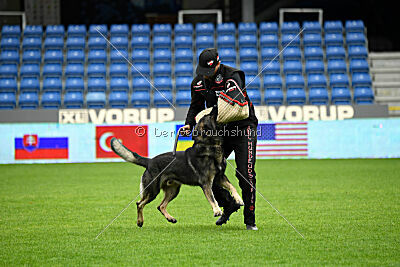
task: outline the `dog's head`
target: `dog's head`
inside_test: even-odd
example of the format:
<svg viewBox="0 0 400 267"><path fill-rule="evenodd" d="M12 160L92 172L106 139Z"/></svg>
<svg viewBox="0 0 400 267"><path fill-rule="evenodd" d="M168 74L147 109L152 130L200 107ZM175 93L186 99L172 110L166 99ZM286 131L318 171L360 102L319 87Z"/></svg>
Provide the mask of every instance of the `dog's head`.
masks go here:
<svg viewBox="0 0 400 267"><path fill-rule="evenodd" d="M216 121L217 115L217 109L213 108L211 112L208 114L202 117L198 123L196 125L192 133L193 139L196 141L200 141L200 142L213 139L219 139L218 132L218 125Z"/></svg>

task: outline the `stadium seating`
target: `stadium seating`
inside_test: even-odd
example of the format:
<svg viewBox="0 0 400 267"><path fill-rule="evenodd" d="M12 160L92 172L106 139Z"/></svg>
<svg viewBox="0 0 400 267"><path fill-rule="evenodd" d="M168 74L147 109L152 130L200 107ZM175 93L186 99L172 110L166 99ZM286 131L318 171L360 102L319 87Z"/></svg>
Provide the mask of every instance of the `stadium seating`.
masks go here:
<svg viewBox="0 0 400 267"><path fill-rule="evenodd" d="M356 87L354 90L354 100L356 104L373 104L374 100L374 94L371 87L365 86L367 87Z"/></svg>
<svg viewBox="0 0 400 267"><path fill-rule="evenodd" d="M88 92L105 92L107 88L106 83L106 82L105 78L101 77L92 77L88 79Z"/></svg>
<svg viewBox="0 0 400 267"><path fill-rule="evenodd" d="M183 75L193 76L193 64L189 63L179 63L175 64L175 76L185 76Z"/></svg>
<svg viewBox="0 0 400 267"><path fill-rule="evenodd" d="M222 23L217 25L217 34L218 36L223 35L235 35L236 31L236 27L234 23Z"/></svg>
<svg viewBox="0 0 400 267"><path fill-rule="evenodd" d="M42 38L43 32L43 27L40 25L26 25L26 26L23 33L24 37L33 37Z"/></svg>
<svg viewBox="0 0 400 267"><path fill-rule="evenodd" d="M61 93L59 92L47 91L42 94L41 103L41 107L45 109L57 109L61 107Z"/></svg>
<svg viewBox="0 0 400 267"><path fill-rule="evenodd" d="M172 54L170 49L166 48L158 48L153 51L153 61L154 63L163 62L171 63L172 58Z"/></svg>
<svg viewBox="0 0 400 267"><path fill-rule="evenodd" d="M129 71L128 69L128 65L125 63L114 63L109 66L109 76L112 77L123 77L128 78Z"/></svg>
<svg viewBox="0 0 400 267"><path fill-rule="evenodd" d="M46 26L46 37L61 37L63 38L65 34L65 29L63 25L50 25Z"/></svg>
<svg viewBox="0 0 400 267"><path fill-rule="evenodd" d="M265 90L272 89L277 89L281 90L282 88L282 79L280 75L274 74L268 74L270 75L266 75L263 77L264 87Z"/></svg>
<svg viewBox="0 0 400 267"><path fill-rule="evenodd" d="M139 63L134 63L131 68L131 73L132 77L136 77L138 76L142 77L143 76L149 78L150 76L150 65L146 62L137 62Z"/></svg>
<svg viewBox="0 0 400 267"><path fill-rule="evenodd" d="M239 35L239 48L243 48L248 47L257 49L257 37L256 35L246 34L242 34L244 35Z"/></svg>
<svg viewBox="0 0 400 267"><path fill-rule="evenodd" d="M316 59L317 60L323 60L324 56L324 54L323 49L319 46L308 46L304 48L304 56L306 60Z"/></svg>
<svg viewBox="0 0 400 267"><path fill-rule="evenodd" d="M276 48L278 47L279 42L278 35L274 34L265 34L260 36L260 44L261 48L271 47Z"/></svg>
<svg viewBox="0 0 400 267"><path fill-rule="evenodd" d="M17 80L14 78L1 78L0 81L0 92L5 93L3 92L12 93L17 93L18 89Z"/></svg>
<svg viewBox="0 0 400 267"><path fill-rule="evenodd" d="M43 78L50 77L62 77L63 72L62 71L62 65L60 64L54 63L50 63L52 64L44 64L43 67L42 74Z"/></svg>
<svg viewBox="0 0 400 267"><path fill-rule="evenodd" d="M97 35L98 36L90 36L88 40L88 48L91 49L106 49L108 46L108 44L106 40L101 36ZM112 41L110 42L115 45Z"/></svg>
<svg viewBox="0 0 400 267"><path fill-rule="evenodd" d="M315 87L319 88L322 87L326 87L327 85L326 77L322 74L309 74L307 78L308 88L310 89Z"/></svg>
<svg viewBox="0 0 400 267"><path fill-rule="evenodd" d="M344 86L342 87L332 87L331 100L332 104L337 105L347 105L351 104L351 93L348 87Z"/></svg>
<svg viewBox="0 0 400 267"><path fill-rule="evenodd" d="M197 23L195 27L195 31L197 36L205 35L209 36L210 35L214 35L214 24L210 23Z"/></svg>
<svg viewBox="0 0 400 267"><path fill-rule="evenodd" d="M187 48L192 49L193 44L192 37L193 36L184 35L180 35L182 36L176 36L174 40L175 48Z"/></svg>
<svg viewBox="0 0 400 267"><path fill-rule="evenodd" d="M83 78L79 77L70 77L66 79L65 88L66 91L69 92L78 92L83 93L83 92L85 89L84 81Z"/></svg>
<svg viewBox="0 0 400 267"><path fill-rule="evenodd" d="M176 103L178 107L187 107L190 105L191 101L191 91L189 90L178 90L176 93Z"/></svg>
<svg viewBox="0 0 400 267"><path fill-rule="evenodd" d="M158 90L168 91L172 91L172 81L170 77L166 76L158 76L160 77L155 77L154 82L154 87Z"/></svg>
<svg viewBox="0 0 400 267"><path fill-rule="evenodd" d="M62 64L63 62L63 53L62 49L53 49L45 51L44 56L44 63L57 63Z"/></svg>
<svg viewBox="0 0 400 267"><path fill-rule="evenodd" d="M83 64L85 60L85 54L83 49L71 49L69 50L68 50L66 59L67 63L79 63Z"/></svg>
<svg viewBox="0 0 400 267"><path fill-rule="evenodd" d="M154 24L153 29L153 34L156 36L165 36L170 37L172 34L172 28L170 24Z"/></svg>
<svg viewBox="0 0 400 267"><path fill-rule="evenodd" d="M41 61L41 53L40 49L28 49L30 50L25 50L22 55L22 62L25 63L38 63L38 65Z"/></svg>
<svg viewBox="0 0 400 267"><path fill-rule="evenodd" d="M322 41L321 34L313 33L304 33L303 38L303 45L306 46L320 46L322 45Z"/></svg>
<svg viewBox="0 0 400 267"><path fill-rule="evenodd" d="M228 48L235 49L236 45L235 35L231 34L227 34L223 35L219 35L217 38L217 44L218 48Z"/></svg>
<svg viewBox="0 0 400 267"><path fill-rule="evenodd" d="M0 90L0 109L15 109L16 107L16 94L13 92L1 92Z"/></svg>
<svg viewBox="0 0 400 267"><path fill-rule="evenodd" d="M327 87L314 87L309 89L309 103L313 105L326 105L329 103L329 99L328 92L326 88Z"/></svg>
<svg viewBox="0 0 400 267"><path fill-rule="evenodd" d="M287 47L283 52L283 59L286 60L301 60L301 51L299 47Z"/></svg>
<svg viewBox="0 0 400 267"><path fill-rule="evenodd" d="M64 41L62 36L59 36L56 35L52 36L47 36L44 42L44 47L46 50L49 49L58 49L62 50L64 47Z"/></svg>
<svg viewBox="0 0 400 267"><path fill-rule="evenodd" d="M287 104L290 105L304 105L306 102L306 96L305 92L303 88L291 88L287 90Z"/></svg>
<svg viewBox="0 0 400 267"><path fill-rule="evenodd" d="M346 32L351 32L364 33L365 29L363 21L359 20L347 20L345 26Z"/></svg>
<svg viewBox="0 0 400 267"><path fill-rule="evenodd" d="M291 21L287 22L284 22L282 25L281 29L280 29L282 34L292 34L290 33L298 34L300 31L300 24L296 21Z"/></svg>
<svg viewBox="0 0 400 267"><path fill-rule="evenodd" d="M39 79L40 77L40 68L39 64L22 64L20 68L20 76L21 78L28 77L33 77Z"/></svg>
<svg viewBox="0 0 400 267"><path fill-rule="evenodd" d="M146 78L142 77L134 77L132 81L132 87L134 91L141 90L150 91L151 86L149 82Z"/></svg>
<svg viewBox="0 0 400 267"><path fill-rule="evenodd" d="M329 59L327 65L327 70L329 74L332 73L346 73L347 71L347 66L345 60L341 59Z"/></svg>
<svg viewBox="0 0 400 267"><path fill-rule="evenodd" d="M171 91L167 90L158 90L160 91L156 91L155 90L153 100L155 108L156 107L170 107L173 102L173 96Z"/></svg>
<svg viewBox="0 0 400 267"><path fill-rule="evenodd" d="M193 25L189 23L185 24L175 24L174 29L175 37L178 36L182 36L189 35L191 37L193 33Z"/></svg>
<svg viewBox="0 0 400 267"><path fill-rule="evenodd" d="M92 77L106 77L106 67L104 63L90 63L92 64L88 64L87 69L87 74L89 78Z"/></svg>
<svg viewBox="0 0 400 267"><path fill-rule="evenodd" d="M106 105L106 96L104 92L88 92L86 96L86 102L87 108L96 108L94 109L104 108Z"/></svg>
<svg viewBox="0 0 400 267"><path fill-rule="evenodd" d="M113 63L125 63L129 58L128 52L127 50L119 49L120 50L111 49L110 56L110 62Z"/></svg>
<svg viewBox="0 0 400 267"><path fill-rule="evenodd" d="M193 63L193 52L191 48L177 48L175 51L175 63L186 62ZM221 50L219 52L221 55Z"/></svg>
<svg viewBox="0 0 400 267"><path fill-rule="evenodd" d="M19 100L18 104L19 108L24 109L37 109L39 105L39 96L37 92L25 91L27 92L21 92L19 96Z"/></svg>
<svg viewBox="0 0 400 267"><path fill-rule="evenodd" d="M18 76L18 69L17 64L4 64L0 65L0 77L3 78L17 78Z"/></svg>
<svg viewBox="0 0 400 267"><path fill-rule="evenodd" d="M86 26L84 25L69 25L67 31L68 38L69 37L75 37L73 36L80 37L85 37L86 35Z"/></svg>
<svg viewBox="0 0 400 267"><path fill-rule="evenodd" d="M149 37L151 32L150 25L148 24L133 24L131 27L131 31L132 37L141 36Z"/></svg>
<svg viewBox="0 0 400 267"><path fill-rule="evenodd" d="M341 33L331 32L332 33L326 32L325 35L325 45L327 46L331 45L332 46L338 45L339 46L343 46L344 41L343 40L343 35Z"/></svg>
<svg viewBox="0 0 400 267"><path fill-rule="evenodd" d="M262 65L262 73L265 74L280 74L281 70L281 65L279 61L275 60L271 61L264 61Z"/></svg>
<svg viewBox="0 0 400 267"><path fill-rule="evenodd" d="M21 30L19 25L5 25L2 27L2 31L1 33L2 37L15 37L19 38L21 35Z"/></svg>
<svg viewBox="0 0 400 267"><path fill-rule="evenodd" d="M275 22L261 22L259 26L260 34L260 35L269 34L278 34L278 24Z"/></svg>
<svg viewBox="0 0 400 267"><path fill-rule="evenodd" d="M40 85L39 80L37 77L23 77L20 82L20 93L29 92L39 93L40 89Z"/></svg>
<svg viewBox="0 0 400 267"><path fill-rule="evenodd" d="M307 74L310 73L324 73L325 69L324 62L321 60L307 60L305 63L305 71Z"/></svg>
<svg viewBox="0 0 400 267"><path fill-rule="evenodd" d="M273 88L275 89L266 90L264 94L264 103L267 105L274 105L272 106L282 105L283 103L283 93L281 89Z"/></svg>
<svg viewBox="0 0 400 267"><path fill-rule="evenodd" d="M89 38L94 37L98 37L107 36L108 34L108 32L107 25L103 24L93 24L89 26L88 35L89 33Z"/></svg>
<svg viewBox="0 0 400 267"><path fill-rule="evenodd" d="M62 89L62 82L60 77L48 77L43 80L43 88L42 86L43 92L51 91L49 92L57 92L61 93Z"/></svg>
<svg viewBox="0 0 400 267"><path fill-rule="evenodd" d="M252 89L257 90L259 91L261 87L261 83L260 78L259 76L250 75L252 76L248 76L245 78L246 84L246 89ZM253 99L251 98L250 98L251 100ZM260 100L261 102L261 99Z"/></svg>
<svg viewBox="0 0 400 267"><path fill-rule="evenodd" d="M113 91L121 91L128 92L129 90L129 82L127 78L123 77L111 77L110 82L110 90Z"/></svg>
<svg viewBox="0 0 400 267"><path fill-rule="evenodd" d="M64 96L64 99L63 104L65 108L73 108L71 109L78 108L82 108L84 103L83 94L82 92L76 91L67 91Z"/></svg>
<svg viewBox="0 0 400 267"><path fill-rule="evenodd" d="M137 108L144 107L146 108L150 106L150 93L146 91L134 91L131 96L131 98L130 102L132 105L132 106Z"/></svg>
<svg viewBox="0 0 400 267"><path fill-rule="evenodd" d="M317 21L304 21L303 24L303 31L305 34L312 33L321 34L322 29L320 23Z"/></svg>
<svg viewBox="0 0 400 267"><path fill-rule="evenodd" d="M246 22L242 22L238 24L238 31L239 35L257 35L257 31L258 31L256 23Z"/></svg>
<svg viewBox="0 0 400 267"><path fill-rule="evenodd" d="M18 51L14 50L2 50L0 56L0 62L4 64L19 64L20 59Z"/></svg>
<svg viewBox="0 0 400 267"><path fill-rule="evenodd" d="M128 106L129 102L128 94L127 92L119 91L114 91L109 94L109 104L111 108L125 108Z"/></svg>
<svg viewBox="0 0 400 267"><path fill-rule="evenodd" d="M284 74L295 73L302 74L302 64L300 60L285 60L283 64L283 70Z"/></svg>
<svg viewBox="0 0 400 267"><path fill-rule="evenodd" d="M111 38L116 37L127 37L129 33L129 28L127 24L112 24L110 28L110 32Z"/></svg>
<svg viewBox="0 0 400 267"><path fill-rule="evenodd" d="M337 33L342 34L343 30L343 25L341 21L325 21L324 26L325 33Z"/></svg>
<svg viewBox="0 0 400 267"><path fill-rule="evenodd" d="M304 88L304 84L305 84L303 76L300 74L289 74L285 76L286 83L286 87L287 89L294 88Z"/></svg>
<svg viewBox="0 0 400 267"><path fill-rule="evenodd" d="M246 91L247 94L254 106L255 105L260 105L262 101L262 99L261 94L259 89L252 89L248 88Z"/></svg>
<svg viewBox="0 0 400 267"><path fill-rule="evenodd" d="M3 37L1 40L0 44L0 48L2 49L19 50L20 48L20 42L19 38L13 37Z"/></svg>

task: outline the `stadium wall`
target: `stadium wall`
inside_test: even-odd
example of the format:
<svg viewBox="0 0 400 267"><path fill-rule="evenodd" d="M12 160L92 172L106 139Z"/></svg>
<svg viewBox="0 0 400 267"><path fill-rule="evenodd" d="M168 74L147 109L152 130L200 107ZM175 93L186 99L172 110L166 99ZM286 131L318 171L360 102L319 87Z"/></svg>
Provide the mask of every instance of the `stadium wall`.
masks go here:
<svg viewBox="0 0 400 267"><path fill-rule="evenodd" d="M38 123L0 124L1 141L0 164L27 163L66 163L89 162L106 162L121 161L109 148L110 139L114 136L122 140L125 145L142 155L150 157L173 150L176 130L184 123L180 122L172 122L126 125ZM308 158L312 159L335 158L400 158L400 118L383 118L381 119L354 119L337 121L280 122L264 121L260 122L257 132L258 137L257 154L258 159L283 158ZM191 139L187 137L179 139L178 150L183 150L192 145Z"/></svg>

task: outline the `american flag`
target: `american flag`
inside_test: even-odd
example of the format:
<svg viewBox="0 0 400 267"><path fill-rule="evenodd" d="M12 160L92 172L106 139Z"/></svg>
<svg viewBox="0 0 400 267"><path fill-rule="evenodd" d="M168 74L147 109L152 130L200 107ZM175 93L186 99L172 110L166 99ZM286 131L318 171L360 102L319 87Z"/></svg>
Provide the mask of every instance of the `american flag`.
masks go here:
<svg viewBox="0 0 400 267"><path fill-rule="evenodd" d="M308 145L307 126L307 122L282 122L280 123L273 123L259 124L257 130L258 139L256 152L257 158L268 158L291 157L308 157Z"/></svg>

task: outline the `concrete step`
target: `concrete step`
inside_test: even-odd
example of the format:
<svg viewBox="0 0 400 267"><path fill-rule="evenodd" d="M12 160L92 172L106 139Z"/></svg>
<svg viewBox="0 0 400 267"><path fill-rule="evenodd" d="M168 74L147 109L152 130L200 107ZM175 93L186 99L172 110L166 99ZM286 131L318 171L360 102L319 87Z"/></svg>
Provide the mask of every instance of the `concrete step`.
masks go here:
<svg viewBox="0 0 400 267"><path fill-rule="evenodd" d="M373 60L378 59L400 59L400 52L370 52L369 55L369 59Z"/></svg>

